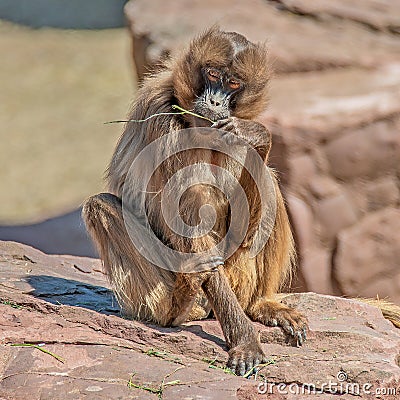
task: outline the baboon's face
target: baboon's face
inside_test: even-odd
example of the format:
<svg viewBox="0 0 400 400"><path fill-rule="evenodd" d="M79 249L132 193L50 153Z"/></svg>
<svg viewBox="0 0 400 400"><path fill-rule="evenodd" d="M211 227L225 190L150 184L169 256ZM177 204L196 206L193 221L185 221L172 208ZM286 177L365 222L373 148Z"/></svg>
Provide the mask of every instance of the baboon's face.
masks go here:
<svg viewBox="0 0 400 400"><path fill-rule="evenodd" d="M245 119L252 119L261 113L266 107L268 96L269 66L266 47L261 44L254 44L238 33L230 32L224 32L214 28L192 41L188 51L176 64L173 71L174 96L180 106L215 121L232 116Z"/></svg>
<svg viewBox="0 0 400 400"><path fill-rule="evenodd" d="M201 72L203 83L203 87L201 92L196 99L194 103L194 111L197 113L214 121L224 119L229 117L235 105L235 97L239 92L245 88L244 83L227 68L220 68L209 66L205 66L201 68Z"/></svg>

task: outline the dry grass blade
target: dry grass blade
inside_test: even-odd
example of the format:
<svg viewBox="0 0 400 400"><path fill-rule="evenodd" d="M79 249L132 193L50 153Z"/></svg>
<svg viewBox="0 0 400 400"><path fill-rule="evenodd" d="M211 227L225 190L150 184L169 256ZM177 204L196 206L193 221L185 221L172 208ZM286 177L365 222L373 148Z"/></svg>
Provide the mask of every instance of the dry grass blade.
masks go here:
<svg viewBox="0 0 400 400"><path fill-rule="evenodd" d="M44 348L40 345L27 343L21 343L19 344L11 344L11 346L16 347L32 347L37 349L51 356L59 361L59 362L64 363L64 359L57 355Z"/></svg>
<svg viewBox="0 0 400 400"><path fill-rule="evenodd" d="M214 121L208 118L185 109L177 105L172 105L172 109L179 110L179 112L164 112L153 114L148 117L144 119L134 120L135 119L123 120L117 120L105 122L104 124L122 123L133 122L145 122L153 118L158 116L169 115L183 115L188 114L208 121L212 123L214 123Z"/></svg>

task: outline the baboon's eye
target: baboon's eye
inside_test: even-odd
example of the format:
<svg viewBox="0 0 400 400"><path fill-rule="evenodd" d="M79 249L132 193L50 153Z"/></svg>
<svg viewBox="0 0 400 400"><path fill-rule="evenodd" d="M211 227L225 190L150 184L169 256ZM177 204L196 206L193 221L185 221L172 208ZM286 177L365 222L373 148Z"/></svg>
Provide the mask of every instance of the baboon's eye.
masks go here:
<svg viewBox="0 0 400 400"><path fill-rule="evenodd" d="M209 79L210 80L214 82L219 80L221 76L221 73L217 70L213 68L209 68L207 71L207 75Z"/></svg>
<svg viewBox="0 0 400 400"><path fill-rule="evenodd" d="M230 79L228 82L229 85L231 89L235 90L240 88L240 82L234 79Z"/></svg>

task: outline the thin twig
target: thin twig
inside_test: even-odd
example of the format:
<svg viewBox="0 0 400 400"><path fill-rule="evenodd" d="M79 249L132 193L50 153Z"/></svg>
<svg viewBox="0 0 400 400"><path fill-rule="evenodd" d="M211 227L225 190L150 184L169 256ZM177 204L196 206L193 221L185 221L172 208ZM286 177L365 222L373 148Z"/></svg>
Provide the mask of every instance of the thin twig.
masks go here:
<svg viewBox="0 0 400 400"><path fill-rule="evenodd" d="M275 361L271 359L265 363L258 364L254 366L242 377L247 378L254 373L255 375L255 380L257 377L258 372L266 366L273 364L275 364Z"/></svg>
<svg viewBox="0 0 400 400"><path fill-rule="evenodd" d="M166 386L171 385L175 385L180 383L180 380L178 380L167 382L165 383L166 378L170 377L173 374L179 370L186 368L184 367L186 366L182 366L175 369L175 370L168 374L164 376L164 377L161 384L160 388L162 389Z"/></svg>
<svg viewBox="0 0 400 400"><path fill-rule="evenodd" d="M112 379L92 377L86 377L80 376L78 377L70 375L66 372L54 372L32 371L24 371L22 372L18 372L3 376L0 379L2 381L15 376L26 375L52 376L58 377L62 377L70 379L79 380L99 382L107 383L112 384L126 384L126 380L118 378Z"/></svg>
<svg viewBox="0 0 400 400"><path fill-rule="evenodd" d="M11 344L12 347L32 347L37 349L47 354L48 354L58 360L59 362L64 363L64 359L61 357L53 353L39 345L28 343L20 343L18 344Z"/></svg>
<svg viewBox="0 0 400 400"><path fill-rule="evenodd" d="M182 112L182 114L187 114L203 119L208 121L212 123L216 122L208 118L185 109L177 105L172 105L172 108L175 109L176 109Z"/></svg>
<svg viewBox="0 0 400 400"><path fill-rule="evenodd" d="M149 116L144 119L134 120L136 119L124 120L120 120L108 121L103 124L106 124L120 123L135 122L145 122L153 118L158 116L169 115L183 115L188 114L208 121L212 123L214 123L214 121L208 118L185 109L177 105L172 105L172 109L180 110L178 111L180 112L164 112L153 114Z"/></svg>

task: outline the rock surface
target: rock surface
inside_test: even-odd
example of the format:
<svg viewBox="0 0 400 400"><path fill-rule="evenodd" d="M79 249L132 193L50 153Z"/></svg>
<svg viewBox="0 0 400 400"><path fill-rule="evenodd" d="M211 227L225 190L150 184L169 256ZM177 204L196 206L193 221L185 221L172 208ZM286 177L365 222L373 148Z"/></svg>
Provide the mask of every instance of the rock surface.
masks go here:
<svg viewBox="0 0 400 400"><path fill-rule="evenodd" d="M166 55L173 54L187 44L187 40L195 34L217 23L224 29L240 32L253 41L269 41L274 68L278 73L301 72L352 66L371 68L390 60L399 59L400 51L397 37L390 32L398 30L398 16L400 12L400 4L389 0L381 1L381 9L376 12L372 1L358 2L351 6L346 6L346 0L341 1L339 5L329 6L329 2L279 1L249 0L245 3L239 0L219 0L215 1L193 0L177 0L172 4L158 0L150 2L143 0L128 1L125 10L133 37L134 60L139 77ZM378 34L364 26L378 25L385 34ZM356 11L359 15L359 23L354 23ZM376 21L371 23L371 16L377 16ZM307 14L299 7L307 8ZM334 18L334 13L342 15Z"/></svg>
<svg viewBox="0 0 400 400"><path fill-rule="evenodd" d="M393 278L393 265L398 266L398 257L394 251L383 250L384 241L363 240L368 236L383 232L387 243L396 244L400 239L399 229L388 229L383 219L375 218L373 226L368 222L375 213L397 214L400 209L399 193L400 137L400 74L399 63L368 71L345 69L338 71L328 71L311 75L294 74L276 79L271 88L271 106L261 119L272 130L275 143L272 147L270 161L279 170L296 234L300 258L300 266L306 282L306 289L329 294L356 296L388 297L395 302L400 302L400 291ZM369 271L376 270L382 252L385 252L385 262L380 263L380 276L376 284L356 285L346 279L356 276L365 283ZM363 260L363 270L357 265ZM290 96L290 102L284 102ZM301 202L302 207L295 206Z"/></svg>
<svg viewBox="0 0 400 400"><path fill-rule="evenodd" d="M214 320L195 321L176 328L165 328L121 318L98 260L78 257L48 256L32 248L12 242L0 242L0 399L26 400L89 399L265 399L297 399L314 389L313 399L332 399L327 386L336 391L335 398L349 399L358 393L361 399L374 399L376 393L390 393L384 399L397 399L400 394L400 331L383 318L379 310L366 304L346 299L309 293L287 295L283 300L304 312L310 320L310 330L307 342L300 348L288 346L280 328L268 328L258 324L264 348L271 360L258 374L257 380L237 377L225 372L223 367L227 354L219 324ZM38 347L20 345L35 343Z"/></svg>
<svg viewBox="0 0 400 400"><path fill-rule="evenodd" d="M396 297L400 291L400 274L398 262L400 258L400 235L392 235L400 227L400 209L388 208L367 215L363 220L351 227L341 232L338 239L337 251L335 255L337 268L335 272L343 286L342 291L352 294L356 293L366 297L372 297L377 293L382 292L391 297ZM363 248L364 252L357 251L358 248Z"/></svg>
<svg viewBox="0 0 400 400"><path fill-rule="evenodd" d="M363 0L362 5L356 1L351 3L346 0L340 0L333 2L327 2L323 0L315 0L312 2L305 0L275 0L280 4L283 9L294 13L312 17L320 20L329 17L353 21L370 28L378 31L400 33L400 8L397 3L389 0Z"/></svg>
<svg viewBox="0 0 400 400"><path fill-rule="evenodd" d="M385 242L398 244L400 234L397 228L388 229L381 218L374 218L375 213L390 214L400 210L400 44L399 29L400 3L389 0L346 1L258 0L243 2L237 0L199 1L180 0L172 2L136 0L128 2L125 8L133 41L133 56L139 77L165 56L182 50L190 37L217 22L224 30L234 30L254 41L268 41L275 75L271 85L269 110L259 119L273 132L273 142L270 162L279 172L295 231L300 263L300 280L295 282L293 289L340 295L363 295L388 297L395 302L400 303L398 276L393 273L393 265L398 265L398 255L381 242L366 238L383 231ZM383 251L385 262L379 263L379 279L364 286L366 280L362 273L373 270ZM360 259L365 267L361 270L357 265Z"/></svg>

